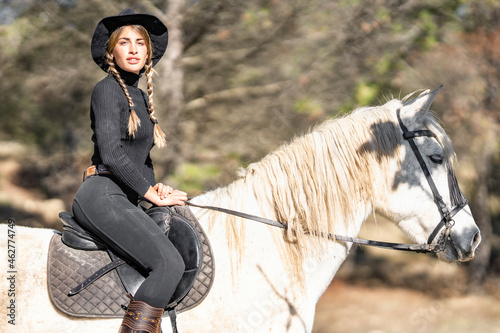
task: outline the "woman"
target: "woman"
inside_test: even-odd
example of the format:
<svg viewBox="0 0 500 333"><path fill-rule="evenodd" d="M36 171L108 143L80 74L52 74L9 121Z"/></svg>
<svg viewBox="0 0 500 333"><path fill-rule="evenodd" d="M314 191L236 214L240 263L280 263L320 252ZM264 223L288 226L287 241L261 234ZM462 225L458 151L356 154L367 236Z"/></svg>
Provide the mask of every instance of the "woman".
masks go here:
<svg viewBox="0 0 500 333"><path fill-rule="evenodd" d="M182 205L187 198L186 193L173 189L169 186L156 182L150 152L152 145L165 146L165 139L156 119L153 102L152 67L160 60L166 49L168 41L168 30L156 16L136 13L128 8L119 15L105 18L98 23L92 41L91 48L93 59L101 69L105 70L109 75L95 86L91 99L91 126L93 130L94 153L92 159L92 166L85 171L84 180L75 197L73 205L74 216L83 226L101 238L114 251L142 268L149 273L145 280L131 300L119 332L160 332L161 317L184 272L184 263L179 253L157 225L137 204L140 199L144 199L157 206ZM147 79L147 94L138 88L138 82L143 72Z"/></svg>

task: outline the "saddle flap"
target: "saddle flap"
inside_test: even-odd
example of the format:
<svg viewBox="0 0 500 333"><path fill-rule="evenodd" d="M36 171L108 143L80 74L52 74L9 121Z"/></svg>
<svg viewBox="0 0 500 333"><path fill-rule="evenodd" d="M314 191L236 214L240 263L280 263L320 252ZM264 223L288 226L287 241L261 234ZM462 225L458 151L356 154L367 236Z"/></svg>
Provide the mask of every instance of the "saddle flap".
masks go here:
<svg viewBox="0 0 500 333"><path fill-rule="evenodd" d="M73 248L83 250L91 251L102 250L106 249L105 243L103 243L95 236L90 232L84 229L76 222L71 214L67 212L60 212L59 217L63 225L63 231L61 241L66 245Z"/></svg>
<svg viewBox="0 0 500 333"><path fill-rule="evenodd" d="M173 308L184 298L194 285L197 275L201 268L203 261L203 245L199 234L193 225L183 217L174 213L170 220L170 227L169 238L184 260L185 268L185 272L174 293L170 303L167 307L167 309Z"/></svg>

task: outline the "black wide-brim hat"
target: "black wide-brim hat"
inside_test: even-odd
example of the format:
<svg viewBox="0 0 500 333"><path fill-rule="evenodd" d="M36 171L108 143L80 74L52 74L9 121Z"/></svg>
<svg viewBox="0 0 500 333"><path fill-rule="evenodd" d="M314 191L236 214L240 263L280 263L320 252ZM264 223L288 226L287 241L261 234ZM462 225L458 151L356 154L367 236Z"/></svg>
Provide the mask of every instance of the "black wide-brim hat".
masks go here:
<svg viewBox="0 0 500 333"><path fill-rule="evenodd" d="M101 69L107 71L108 66L105 57L108 41L112 33L118 28L125 25L142 25L148 32L153 46L152 57L153 67L161 59L166 50L168 43L168 29L156 16L148 14L136 13L131 9L126 9L118 15L104 18L98 23L94 32L91 44L91 50L92 58Z"/></svg>

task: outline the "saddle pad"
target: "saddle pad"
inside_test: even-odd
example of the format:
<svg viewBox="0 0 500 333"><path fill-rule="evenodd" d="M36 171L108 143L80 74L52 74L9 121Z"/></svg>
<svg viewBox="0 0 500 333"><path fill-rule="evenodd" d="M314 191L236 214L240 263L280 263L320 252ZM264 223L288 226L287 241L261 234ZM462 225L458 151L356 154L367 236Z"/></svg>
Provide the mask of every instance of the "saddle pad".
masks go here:
<svg viewBox="0 0 500 333"><path fill-rule="evenodd" d="M49 245L48 262L48 286L50 298L57 309L71 316L83 317L106 318L123 317L125 310L121 307L127 305L130 301L126 296L126 292L115 269L96 281L78 294L73 296L68 296L69 290L88 277L103 266L112 261L106 251L87 251L70 248L62 243L60 234L54 234ZM203 245L203 264L192 288L175 308L178 313L191 309L201 303L209 293L214 280L215 266L212 250L207 236L197 221L193 224L200 234ZM189 209L179 208L175 211L192 222L194 217ZM165 311L165 316L169 315Z"/></svg>
<svg viewBox="0 0 500 333"><path fill-rule="evenodd" d="M130 301L126 296L126 292L115 270L109 272L77 295L69 297L68 291L96 271L111 261L108 254L103 251L86 251L73 249L63 244L59 234L54 234L49 245L48 264L48 285L50 298L57 309L69 315L82 317L122 317L125 311L120 305L127 305Z"/></svg>

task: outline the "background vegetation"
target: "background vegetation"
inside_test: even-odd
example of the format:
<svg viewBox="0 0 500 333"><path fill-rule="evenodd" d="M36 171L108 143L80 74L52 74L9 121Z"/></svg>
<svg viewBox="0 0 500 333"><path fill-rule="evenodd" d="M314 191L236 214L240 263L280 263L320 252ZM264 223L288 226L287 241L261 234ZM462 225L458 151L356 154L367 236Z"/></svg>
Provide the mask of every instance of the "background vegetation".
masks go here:
<svg viewBox="0 0 500 333"><path fill-rule="evenodd" d="M169 148L153 151L158 179L187 190L191 196L232 181L238 168L259 159L274 148L323 120L349 111L358 106L382 103L393 97L402 97L414 90L444 85L433 106L454 142L458 156L457 175L482 231L483 241L477 258L467 265L469 291L484 291L485 280L499 275L500 149L498 144L500 57L500 2L492 0L253 0L106 0L0 0L0 213L2 221L13 216L20 224L57 227L57 210L70 209L71 201L81 181L81 172L88 165L92 151L89 115L90 93L95 83L106 75L93 62L90 56L90 42L95 25L103 17L117 14L126 7L158 15L167 23L171 37L166 56L157 66L155 101L162 126L168 133Z"/></svg>

